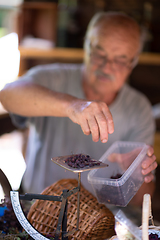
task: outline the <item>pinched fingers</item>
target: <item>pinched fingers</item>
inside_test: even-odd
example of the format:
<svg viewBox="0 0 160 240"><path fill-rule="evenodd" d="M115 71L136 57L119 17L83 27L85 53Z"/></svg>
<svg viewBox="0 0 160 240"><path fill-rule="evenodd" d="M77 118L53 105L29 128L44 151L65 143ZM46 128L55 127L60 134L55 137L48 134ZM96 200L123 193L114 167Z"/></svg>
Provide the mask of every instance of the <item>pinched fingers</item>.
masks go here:
<svg viewBox="0 0 160 240"><path fill-rule="evenodd" d="M112 115L107 105L105 104L103 104L103 109L102 110L104 115L107 120L107 125L108 133L111 134L114 132L114 124Z"/></svg>
<svg viewBox="0 0 160 240"><path fill-rule="evenodd" d="M81 120L81 125L80 123L83 133L87 135L92 134L92 140L95 142L99 141L100 135L99 125L95 117L95 115L91 114L90 114L86 117L88 118L84 121L82 122ZM108 136L108 131L107 133L107 138Z"/></svg>
<svg viewBox="0 0 160 240"><path fill-rule="evenodd" d="M113 133L114 129L113 119L108 107L107 106L105 103L101 102L97 102L92 105L93 108L92 113L88 118L88 121L92 135L92 137L93 141L97 142L99 139L100 138L103 143L107 142L108 140L108 134Z"/></svg>
<svg viewBox="0 0 160 240"><path fill-rule="evenodd" d="M102 111L99 112L96 116L97 123L99 128L99 132L100 138L102 143L104 143L108 141L108 134L109 134L113 133L114 129L114 126L112 116L108 108L106 110L106 107L104 107L103 106Z"/></svg>
<svg viewBox="0 0 160 240"><path fill-rule="evenodd" d="M104 102L100 102L94 101L90 102L81 100L76 100L74 104L71 105L71 111L69 111L69 116L72 121L80 125L84 134L89 135L91 132L93 141L97 142L100 138L102 142L107 142L108 138L108 134L113 133L114 129L113 119L108 107Z"/></svg>
<svg viewBox="0 0 160 240"><path fill-rule="evenodd" d="M92 139L95 143L96 142L99 140L100 136L99 126L97 121L95 117L96 116L91 114L88 118L88 122L92 136Z"/></svg>

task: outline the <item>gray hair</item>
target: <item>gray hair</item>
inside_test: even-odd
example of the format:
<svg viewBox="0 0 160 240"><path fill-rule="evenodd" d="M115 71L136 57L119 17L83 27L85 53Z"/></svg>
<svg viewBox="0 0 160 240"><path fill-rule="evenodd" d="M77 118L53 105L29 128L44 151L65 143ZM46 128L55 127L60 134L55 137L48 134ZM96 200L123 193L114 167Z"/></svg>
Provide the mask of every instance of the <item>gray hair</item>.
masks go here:
<svg viewBox="0 0 160 240"><path fill-rule="evenodd" d="M135 26L138 30L139 28L140 36L140 47L138 53L138 54L142 52L144 44L146 38L146 34L144 29L140 27L138 23L132 18L127 15L127 14L120 12L98 12L93 16L88 25L84 40L84 49L88 54L90 51L90 44L91 38L90 40L91 35L90 34L92 29L97 25L103 22L105 22L105 19L110 18L112 22L114 19L116 24L120 24L117 20L117 18L121 19L121 20L129 25L130 23L130 26ZM135 60L135 65L138 60L138 56L136 62Z"/></svg>

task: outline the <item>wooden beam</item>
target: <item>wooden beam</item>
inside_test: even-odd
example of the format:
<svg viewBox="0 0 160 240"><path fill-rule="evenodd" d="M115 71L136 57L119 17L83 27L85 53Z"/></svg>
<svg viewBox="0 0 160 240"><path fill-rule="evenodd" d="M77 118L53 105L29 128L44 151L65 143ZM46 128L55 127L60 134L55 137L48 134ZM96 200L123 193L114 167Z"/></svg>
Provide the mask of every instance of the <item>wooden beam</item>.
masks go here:
<svg viewBox="0 0 160 240"><path fill-rule="evenodd" d="M21 56L21 59L51 59L73 61L83 61L84 52L83 49L67 48L61 48L43 49L25 48L20 46L19 48ZM154 65L160 65L160 54L158 53L156 53L142 52L139 58L139 64Z"/></svg>
<svg viewBox="0 0 160 240"><path fill-rule="evenodd" d="M83 61L83 50L81 49L63 48L58 48L46 49L48 50L41 49L27 48L19 47L21 58L22 59L28 59L26 58L33 59L48 59L71 60L75 61L73 60Z"/></svg>

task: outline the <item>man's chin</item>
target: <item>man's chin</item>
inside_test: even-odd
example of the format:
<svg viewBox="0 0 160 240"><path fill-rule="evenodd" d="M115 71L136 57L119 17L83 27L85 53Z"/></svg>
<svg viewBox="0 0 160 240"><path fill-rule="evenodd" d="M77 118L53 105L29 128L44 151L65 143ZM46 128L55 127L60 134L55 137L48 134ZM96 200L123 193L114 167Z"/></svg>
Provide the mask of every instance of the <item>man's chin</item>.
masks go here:
<svg viewBox="0 0 160 240"><path fill-rule="evenodd" d="M105 92L108 92L111 88L110 89L110 84L102 84L99 82L95 87L95 91L100 94L103 95L107 93Z"/></svg>

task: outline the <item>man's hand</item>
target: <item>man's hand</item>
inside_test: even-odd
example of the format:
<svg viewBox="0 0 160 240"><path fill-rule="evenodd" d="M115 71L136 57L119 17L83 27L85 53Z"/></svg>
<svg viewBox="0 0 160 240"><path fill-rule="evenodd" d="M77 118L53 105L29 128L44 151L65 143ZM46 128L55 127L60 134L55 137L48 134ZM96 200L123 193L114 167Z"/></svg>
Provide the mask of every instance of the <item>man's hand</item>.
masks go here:
<svg viewBox="0 0 160 240"><path fill-rule="evenodd" d="M149 146L149 148L147 152L147 156L145 160L142 163L142 174L145 175L146 175L144 179L145 183L147 183L151 182L154 178L154 176L152 172L154 170L157 168L156 156L154 155L154 151L153 147Z"/></svg>
<svg viewBox="0 0 160 240"><path fill-rule="evenodd" d="M157 166L156 157L155 158L153 147L149 146L147 153L147 155L145 159L142 163L142 173L145 177L144 178L144 182L140 188L137 193L133 198L130 203L130 204L137 205L142 205L143 199L143 195L147 193L153 196L155 189L155 182L151 180L155 179L153 174L152 171L156 169Z"/></svg>
<svg viewBox="0 0 160 240"><path fill-rule="evenodd" d="M117 162L123 171L126 171L128 168L132 163L141 151L143 149L139 148L137 148L129 152L125 153L112 153L108 156L108 160L111 162Z"/></svg>
<svg viewBox="0 0 160 240"><path fill-rule="evenodd" d="M157 168L156 156L154 155L154 151L153 147L149 146L145 159L142 163L142 174L145 176L144 181L146 183L147 183L151 182L154 178L154 176L152 172L153 171ZM111 162L118 162L123 170L125 171L130 165L140 152L141 150L142 149L138 148L130 152L122 154L116 153L111 153L113 154L109 155L108 160Z"/></svg>
<svg viewBox="0 0 160 240"><path fill-rule="evenodd" d="M74 122L80 125L82 129L83 133L87 135L92 134L92 138L94 142L97 142L100 138L103 143L107 142L108 140L108 134L110 134L114 132L114 128L113 119L110 111L108 107L104 102L92 101L86 101L78 99L77 98L70 106L68 113L68 117Z"/></svg>

